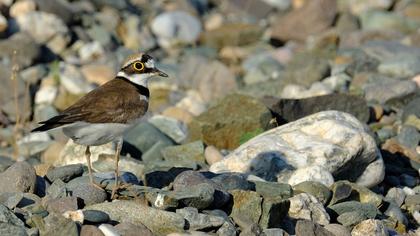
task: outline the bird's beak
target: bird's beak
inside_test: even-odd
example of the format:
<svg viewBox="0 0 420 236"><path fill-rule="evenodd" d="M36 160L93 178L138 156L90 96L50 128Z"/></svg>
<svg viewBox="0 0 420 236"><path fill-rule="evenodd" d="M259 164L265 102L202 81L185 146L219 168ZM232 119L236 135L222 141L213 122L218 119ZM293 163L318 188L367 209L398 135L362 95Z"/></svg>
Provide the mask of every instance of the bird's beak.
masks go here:
<svg viewBox="0 0 420 236"><path fill-rule="evenodd" d="M162 77L168 77L168 74L164 73L164 72L156 68L155 70L155 74Z"/></svg>

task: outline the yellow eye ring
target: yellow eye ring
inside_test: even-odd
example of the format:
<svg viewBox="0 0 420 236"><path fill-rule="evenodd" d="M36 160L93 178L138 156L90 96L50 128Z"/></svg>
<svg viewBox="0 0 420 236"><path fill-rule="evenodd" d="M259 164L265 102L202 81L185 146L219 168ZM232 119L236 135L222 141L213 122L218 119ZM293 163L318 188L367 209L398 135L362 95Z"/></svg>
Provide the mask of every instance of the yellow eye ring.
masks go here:
<svg viewBox="0 0 420 236"><path fill-rule="evenodd" d="M133 64L133 68L137 71L142 71L144 68L144 64L141 62L136 62Z"/></svg>

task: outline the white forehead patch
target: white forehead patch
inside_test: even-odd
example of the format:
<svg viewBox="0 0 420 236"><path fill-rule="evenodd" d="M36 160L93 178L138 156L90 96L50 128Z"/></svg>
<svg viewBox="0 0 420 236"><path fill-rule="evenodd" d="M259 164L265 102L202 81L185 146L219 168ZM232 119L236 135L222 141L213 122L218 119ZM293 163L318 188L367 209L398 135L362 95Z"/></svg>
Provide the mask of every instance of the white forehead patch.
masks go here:
<svg viewBox="0 0 420 236"><path fill-rule="evenodd" d="M146 67L149 68L154 68L155 67L154 60L152 59L151 59L147 60L147 62L145 64Z"/></svg>

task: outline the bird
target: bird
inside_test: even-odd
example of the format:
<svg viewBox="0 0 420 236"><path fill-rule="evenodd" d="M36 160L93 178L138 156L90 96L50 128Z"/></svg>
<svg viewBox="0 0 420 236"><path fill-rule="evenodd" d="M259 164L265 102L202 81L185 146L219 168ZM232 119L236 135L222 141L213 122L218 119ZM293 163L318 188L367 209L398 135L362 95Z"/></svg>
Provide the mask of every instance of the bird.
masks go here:
<svg viewBox="0 0 420 236"><path fill-rule="evenodd" d="M145 53L136 53L128 57L123 63L115 78L112 79L91 91L57 115L45 121L39 122L40 126L30 132L41 132L53 129L62 128L64 134L78 144L86 146L85 157L87 162L90 182L93 186L103 189L93 179L90 147L102 145L111 142L116 143L115 162L115 185L112 191L111 198L113 199L119 187L118 181L119 173L119 163L120 153L123 142L123 134L141 122L148 109L150 93L148 87L149 79L156 77L168 77L168 75L156 67L153 57Z"/></svg>

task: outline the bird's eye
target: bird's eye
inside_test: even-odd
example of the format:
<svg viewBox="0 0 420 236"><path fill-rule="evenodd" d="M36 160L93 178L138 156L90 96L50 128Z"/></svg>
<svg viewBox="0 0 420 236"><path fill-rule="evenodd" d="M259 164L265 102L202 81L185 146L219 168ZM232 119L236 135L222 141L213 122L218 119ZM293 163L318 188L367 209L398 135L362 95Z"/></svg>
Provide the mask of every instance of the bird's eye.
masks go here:
<svg viewBox="0 0 420 236"><path fill-rule="evenodd" d="M134 70L138 71L142 71L144 68L144 64L141 62L135 62L133 65Z"/></svg>

